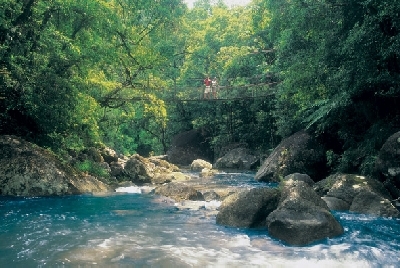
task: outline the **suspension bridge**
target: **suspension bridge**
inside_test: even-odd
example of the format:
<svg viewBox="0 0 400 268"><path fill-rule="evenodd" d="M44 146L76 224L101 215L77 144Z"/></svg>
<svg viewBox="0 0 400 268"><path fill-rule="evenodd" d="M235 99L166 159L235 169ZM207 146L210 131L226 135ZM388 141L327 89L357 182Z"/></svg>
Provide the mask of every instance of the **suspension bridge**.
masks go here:
<svg viewBox="0 0 400 268"><path fill-rule="evenodd" d="M188 102L211 101L227 101L251 99L261 99L274 94L274 88L279 82L270 82L266 83L248 84L236 86L225 85L216 87L216 93L214 96L211 92L209 95L204 94L205 90L205 86L195 87L183 87L161 88L144 87L138 89L141 93L134 97L125 98L121 97L107 97L107 101L151 101L150 95L154 96L157 98L166 102Z"/></svg>

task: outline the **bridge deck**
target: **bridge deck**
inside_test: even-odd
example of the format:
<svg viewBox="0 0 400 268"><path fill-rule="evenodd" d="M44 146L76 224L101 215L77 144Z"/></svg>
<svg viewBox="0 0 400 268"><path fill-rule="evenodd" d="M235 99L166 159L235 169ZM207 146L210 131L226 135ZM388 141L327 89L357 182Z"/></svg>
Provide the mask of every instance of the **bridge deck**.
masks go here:
<svg viewBox="0 0 400 268"><path fill-rule="evenodd" d="M161 88L157 89L151 88L143 88L139 89L141 92L141 96L137 96L129 98L111 97L107 98L108 100L125 101L136 101L151 100L147 94L155 95L158 98L168 102L172 102L183 101L187 102L210 101L228 101L244 99L251 99L264 98L273 94L274 92L273 86L278 83L264 83L262 84L254 84L238 86L218 86L216 92L215 98L212 92L206 97L204 93L205 88L201 87L167 88L169 89Z"/></svg>

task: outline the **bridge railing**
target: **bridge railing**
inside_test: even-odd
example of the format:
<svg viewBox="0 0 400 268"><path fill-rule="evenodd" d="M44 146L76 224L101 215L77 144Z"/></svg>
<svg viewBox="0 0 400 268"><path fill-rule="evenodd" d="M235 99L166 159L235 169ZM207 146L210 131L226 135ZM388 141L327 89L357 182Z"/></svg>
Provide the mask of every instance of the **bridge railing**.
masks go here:
<svg viewBox="0 0 400 268"><path fill-rule="evenodd" d="M258 98L265 97L273 93L276 83L264 83L262 84L253 84L238 86L219 86L216 91L215 98L213 92L205 96L205 87L187 87L165 88L142 88L143 92L147 94L149 93L157 96L157 98L170 101L182 100L183 101L210 100L224 100L239 99ZM146 99L146 95L143 95L142 99Z"/></svg>

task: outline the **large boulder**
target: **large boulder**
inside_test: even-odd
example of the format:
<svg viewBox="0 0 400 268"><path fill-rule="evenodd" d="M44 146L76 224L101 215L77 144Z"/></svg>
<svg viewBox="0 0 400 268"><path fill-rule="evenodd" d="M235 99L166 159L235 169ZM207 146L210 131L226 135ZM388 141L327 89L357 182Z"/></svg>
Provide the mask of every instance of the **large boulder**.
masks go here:
<svg viewBox="0 0 400 268"><path fill-rule="evenodd" d="M282 192L280 201L277 209L268 215L267 220L268 231L271 236L279 239L290 245L303 246L328 237L332 237L340 235L344 232L343 228L330 212L326 204L304 180L298 180L288 177L282 183Z"/></svg>
<svg viewBox="0 0 400 268"><path fill-rule="evenodd" d="M194 187L186 185L182 183L178 183L172 182L171 183L165 184L156 188L155 190L155 194L156 194L168 197L173 199L176 201L190 200L197 201L204 201L204 198L201 192L197 191Z"/></svg>
<svg viewBox="0 0 400 268"><path fill-rule="evenodd" d="M400 131L390 136L386 141L380 150L377 158L375 164L375 171L380 178L384 183L386 187L394 198L400 198Z"/></svg>
<svg viewBox="0 0 400 268"><path fill-rule="evenodd" d="M126 163L124 169L124 173L129 177L132 182L137 183L150 183L151 179L154 175L153 168L154 170L155 165L150 164L145 158L138 155L132 155Z"/></svg>
<svg viewBox="0 0 400 268"><path fill-rule="evenodd" d="M255 176L255 180L270 182L279 182L281 178L286 177L284 176L297 172L307 174L315 181L319 181L321 177L325 175L326 169L326 160L325 153L322 146L310 135L305 130L298 132L282 141L274 150L265 161Z"/></svg>
<svg viewBox="0 0 400 268"><path fill-rule="evenodd" d="M111 189L105 184L93 177L81 175L57 159L53 153L15 136L0 136L0 172L0 195L25 196L46 196L76 194L80 194L90 192L105 192Z"/></svg>
<svg viewBox="0 0 400 268"><path fill-rule="evenodd" d="M222 225L236 227L252 227L265 226L265 221L268 215L277 208L280 196L280 190L268 188L257 188L233 194L224 199L219 209L216 219L216 223Z"/></svg>
<svg viewBox="0 0 400 268"><path fill-rule="evenodd" d="M217 158L223 157L223 156L227 154L234 149L239 148L248 148L248 144L243 142L237 142L235 143L229 143L222 146L216 146L215 149L215 154Z"/></svg>
<svg viewBox="0 0 400 268"><path fill-rule="evenodd" d="M196 159L190 164L190 168L192 171L199 172L199 176L202 177L209 177L213 176L218 173L218 171L211 168L213 167L212 164L204 160L200 159Z"/></svg>
<svg viewBox="0 0 400 268"><path fill-rule="evenodd" d="M51 176L32 174L27 171L26 175L16 175L9 177L0 177L0 195L9 196L27 196L31 197L36 196L59 196L76 194L109 192L112 189L102 182L91 176L75 176L71 177L67 176Z"/></svg>
<svg viewBox="0 0 400 268"><path fill-rule="evenodd" d="M124 165L123 170L121 176L126 177L131 181L138 184L147 183L160 184L164 183L169 182L180 176L178 176L182 173L178 173L179 169L178 167L162 159L155 157L145 158L137 154L132 156L128 159Z"/></svg>
<svg viewBox="0 0 400 268"><path fill-rule="evenodd" d="M200 159L196 159L190 164L190 168L192 171L196 171L198 172L203 170L204 169L212 170L212 164L204 160Z"/></svg>
<svg viewBox="0 0 400 268"><path fill-rule="evenodd" d="M215 167L219 169L232 169L249 170L253 168L254 168L255 164L258 163L259 158L252 153L250 149L244 148L236 148L234 149L233 149L223 156L217 159L215 163Z"/></svg>
<svg viewBox="0 0 400 268"><path fill-rule="evenodd" d="M400 217L400 213L392 204L389 200L374 192L368 191L362 191L355 196L351 205L349 211L354 212L366 214L378 215L384 217Z"/></svg>
<svg viewBox="0 0 400 268"><path fill-rule="evenodd" d="M349 204L341 199L335 197L323 196L322 198L328 206L330 210L339 211L345 211L349 210Z"/></svg>
<svg viewBox="0 0 400 268"><path fill-rule="evenodd" d="M395 208L391 202L392 198L390 194L381 182L377 180L368 177L351 174L334 174L321 181L317 182L314 186L315 191L325 200L331 210L348 210L352 212L370 214L387 217L399 217L399 211Z"/></svg>
<svg viewBox="0 0 400 268"><path fill-rule="evenodd" d="M198 130L194 129L189 131L184 132L177 135L172 139L171 145L167 152L168 161L174 164L180 165L187 166L191 164L193 160L198 159L202 159L209 162L213 162L213 152L209 143L210 138L206 131L202 130L203 129Z"/></svg>
<svg viewBox="0 0 400 268"><path fill-rule="evenodd" d="M301 181L307 184L309 185L307 186L313 187L315 184L315 182L311 179L309 175L305 174L298 173L295 173L285 176L284 180L287 181Z"/></svg>

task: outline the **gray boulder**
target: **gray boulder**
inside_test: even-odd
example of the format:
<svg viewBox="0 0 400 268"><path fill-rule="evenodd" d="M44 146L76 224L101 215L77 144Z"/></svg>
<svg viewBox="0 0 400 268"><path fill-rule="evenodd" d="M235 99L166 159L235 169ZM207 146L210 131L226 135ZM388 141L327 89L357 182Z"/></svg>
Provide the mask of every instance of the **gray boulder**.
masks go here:
<svg viewBox="0 0 400 268"><path fill-rule="evenodd" d="M111 190L107 185L93 177L78 173L70 167L64 164L50 151L46 150L15 136L0 136L0 172L0 195L23 196L47 196L60 195L79 194L91 192L106 192Z"/></svg>
<svg viewBox="0 0 400 268"><path fill-rule="evenodd" d="M346 211L350 209L350 204L338 198L334 197L324 196L322 198L328 206L330 210L341 211Z"/></svg>
<svg viewBox="0 0 400 268"><path fill-rule="evenodd" d="M248 170L252 169L257 162L258 162L259 158L252 153L250 149L244 148L236 148L231 150L226 154L222 157L218 158L214 165L216 168L223 169L233 169Z"/></svg>
<svg viewBox="0 0 400 268"><path fill-rule="evenodd" d="M214 169L209 169L205 168L199 173L199 177L211 177L219 173L218 172L218 171Z"/></svg>
<svg viewBox="0 0 400 268"><path fill-rule="evenodd" d="M193 160L198 159L203 159L209 162L213 162L213 152L209 143L210 139L210 135L203 129L199 129L197 130L192 130L181 133L175 136L172 140L171 145L167 152L167 158L169 162L174 164L179 165L187 166L191 164Z"/></svg>
<svg viewBox="0 0 400 268"><path fill-rule="evenodd" d="M129 177L132 182L137 183L150 183L151 179L154 175L153 171L154 165L149 165L149 164L146 160L146 159L138 155L132 155L126 163L124 169L124 174L125 174Z"/></svg>
<svg viewBox="0 0 400 268"><path fill-rule="evenodd" d="M268 188L258 188L233 194L224 199L219 209L216 219L217 224L235 227L250 227L265 226L265 220L270 213L277 208L280 196L280 190Z"/></svg>
<svg viewBox="0 0 400 268"><path fill-rule="evenodd" d="M315 206L323 208L329 210L327 205L308 183L302 180L304 174L292 174L285 177L280 186L282 188L281 193L280 205L284 204L288 200L292 200L296 199L301 200L305 200L312 203Z"/></svg>
<svg viewBox="0 0 400 268"><path fill-rule="evenodd" d="M268 232L271 236L279 239L290 245L299 246L303 246L325 238L337 236L343 234L343 227L336 220L329 211L323 208L313 205L313 203L308 201L299 199L291 200L289 199L283 203L280 207L269 215L267 219Z"/></svg>
<svg viewBox="0 0 400 268"><path fill-rule="evenodd" d="M343 228L330 212L326 204L305 181L298 180L294 180L286 177L281 186L282 192L280 202L278 208L267 216L267 223L268 231L271 236L279 239L290 245L303 246L328 237L332 237L340 235L344 232Z"/></svg>
<svg viewBox="0 0 400 268"><path fill-rule="evenodd" d="M384 183L386 187L390 192L395 199L400 197L400 131L390 136L386 141L380 150L377 158L375 162L375 172Z"/></svg>
<svg viewBox="0 0 400 268"><path fill-rule="evenodd" d="M392 204L388 199L382 197L382 196L370 191L362 191L357 194L354 198L352 203L349 209L352 212L367 214L378 215L384 217L400 217L400 213Z"/></svg>
<svg viewBox="0 0 400 268"><path fill-rule="evenodd" d="M122 174L123 177L127 178L134 183L142 184L143 183L147 183L160 184L172 181L176 178L180 178L181 173L179 172L179 168L172 164L162 159L155 157L145 158L137 154L132 156L126 161Z"/></svg>
<svg viewBox="0 0 400 268"><path fill-rule="evenodd" d="M186 185L182 183L176 183L173 182L160 186L155 189L155 194L156 194L168 197L173 199L177 201L189 200L198 201L204 201L204 198L201 192L197 191L194 187Z"/></svg>
<svg viewBox="0 0 400 268"><path fill-rule="evenodd" d="M310 177L309 175L305 174L298 173L295 173L288 175L283 179L286 181L301 181L307 184L311 187L314 186L315 183L314 182Z"/></svg>
<svg viewBox="0 0 400 268"><path fill-rule="evenodd" d="M200 159L195 159L197 160L193 160L193 161L190 165L190 169L193 171L201 171L206 168L206 169L211 170L212 168L212 164L204 160Z"/></svg>
<svg viewBox="0 0 400 268"><path fill-rule="evenodd" d="M372 214L377 216L390 217L399 217L399 212L393 205L391 202L392 198L382 183L374 179L362 176L351 174L334 174L319 182L317 182L314 186L315 191L326 200L328 205L331 210L349 210L358 213Z"/></svg>
<svg viewBox="0 0 400 268"><path fill-rule="evenodd" d="M305 130L298 132L282 141L267 158L262 165L255 176L255 180L270 182L279 182L281 178L293 173L301 173L308 174L314 181L318 181L320 177L325 176L326 170L326 160L325 153L322 146L310 135Z"/></svg>
<svg viewBox="0 0 400 268"><path fill-rule="evenodd" d="M366 190L374 192L386 198L391 199L390 195L382 183L374 179L363 176L352 174L335 174L315 184L317 189L322 185L326 184L329 186L322 186L329 189L328 190L325 195L329 197L335 197L340 199L350 204L351 204L355 196L362 191Z"/></svg>

